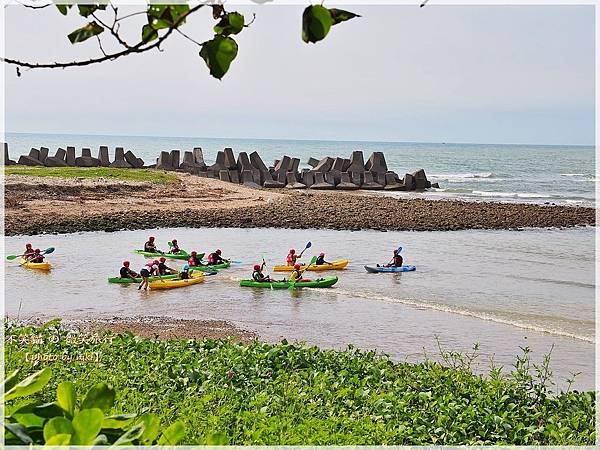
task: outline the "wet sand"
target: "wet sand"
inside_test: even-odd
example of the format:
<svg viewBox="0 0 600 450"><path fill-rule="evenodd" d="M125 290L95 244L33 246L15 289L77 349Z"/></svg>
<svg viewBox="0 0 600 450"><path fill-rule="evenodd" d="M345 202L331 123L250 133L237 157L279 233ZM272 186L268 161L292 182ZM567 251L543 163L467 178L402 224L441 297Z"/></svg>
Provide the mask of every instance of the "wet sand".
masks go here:
<svg viewBox="0 0 600 450"><path fill-rule="evenodd" d="M310 228L342 230L441 231L472 229L519 229L529 227L569 227L595 224L595 208L528 204L390 198L365 191L349 192L320 192L308 190L279 190L253 189L217 180L178 174L178 182L166 185L108 180L41 178L13 175L5 176L5 235L53 233L68 233L80 231L111 231L144 229L164 227L268 227L301 229Z"/></svg>

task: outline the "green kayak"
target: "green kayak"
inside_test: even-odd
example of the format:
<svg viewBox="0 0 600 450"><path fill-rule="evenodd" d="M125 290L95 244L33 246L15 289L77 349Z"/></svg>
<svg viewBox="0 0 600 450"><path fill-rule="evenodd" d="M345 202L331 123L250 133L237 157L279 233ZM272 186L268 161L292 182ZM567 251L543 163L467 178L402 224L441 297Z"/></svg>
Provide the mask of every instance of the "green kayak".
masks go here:
<svg viewBox="0 0 600 450"><path fill-rule="evenodd" d="M270 288L277 289L284 289L289 288L293 284L295 288L325 288L330 287L337 283L339 277L333 276L320 278L309 281L292 283L288 281L259 282L251 280L244 280L240 281L240 286L245 287Z"/></svg>
<svg viewBox="0 0 600 450"><path fill-rule="evenodd" d="M134 253L139 254L145 257L150 258L157 258L164 257L169 259L184 260L188 260L190 256L186 251L182 250L177 254L147 252L143 250L137 249L139 250L134 250ZM197 257L201 259L204 257L204 253L197 253Z"/></svg>
<svg viewBox="0 0 600 450"><path fill-rule="evenodd" d="M133 282L140 283L142 280L141 276L134 279L129 278L113 277L109 277L108 280L109 283L128 284ZM196 270L201 271L210 275L216 274L218 272L213 268L217 266L213 266L209 267L201 267L203 268L195 267L190 267L190 273ZM168 275L164 275L160 278L166 280L179 278L179 274L169 274ZM149 277L149 281L159 280L159 277L155 276Z"/></svg>
<svg viewBox="0 0 600 450"><path fill-rule="evenodd" d="M230 267L231 263L229 262L225 262L223 263L210 265L200 266L192 266L197 270L208 271L213 270L226 269Z"/></svg>

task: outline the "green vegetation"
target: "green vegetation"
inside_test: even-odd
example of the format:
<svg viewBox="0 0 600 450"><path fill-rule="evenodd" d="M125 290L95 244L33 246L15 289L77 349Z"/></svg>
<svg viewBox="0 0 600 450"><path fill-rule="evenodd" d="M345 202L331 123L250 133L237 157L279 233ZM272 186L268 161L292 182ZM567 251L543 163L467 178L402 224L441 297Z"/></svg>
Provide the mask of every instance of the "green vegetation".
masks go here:
<svg viewBox="0 0 600 450"><path fill-rule="evenodd" d="M112 444L119 445L175 445L185 434L183 423L175 422L160 434L160 420L155 414L147 413L140 416L136 414L121 414L106 416L105 413L113 408L115 395L114 389L105 383L100 383L92 387L81 401L78 401L73 383L69 382L61 382L56 389L56 401L43 404L39 401L34 401L19 407L4 418L5 436L5 443L11 445L36 444L45 444L50 446L65 445L78 445L83 446ZM19 368L4 379L4 402L34 394L43 389L51 379L52 373L51 369L47 367L19 381Z"/></svg>
<svg viewBox="0 0 600 450"><path fill-rule="evenodd" d="M127 181L171 183L177 181L176 175L157 170L149 169L132 169L101 167L88 168L70 167L56 167L24 166L14 165L14 166L4 166L5 174L36 176L40 177L83 178L94 178L117 179Z"/></svg>
<svg viewBox="0 0 600 450"><path fill-rule="evenodd" d="M163 423L183 422L186 432L180 444L400 444L404 445L441 444L593 445L595 441L595 394L591 392L569 392L551 395L547 358L543 364L530 366L527 350L517 359L513 372L505 375L494 367L487 377L475 375L468 369L476 356L445 352L443 356L451 368L432 361L417 364L395 363L383 356L350 348L345 351L326 350L283 342L273 345L256 341L248 345L219 340L176 340L158 341L138 338L131 335L73 335L51 322L42 329L5 324L5 353L7 374L20 367L24 375L50 366L54 375L47 388L35 395L40 402L52 402L59 382L72 381L77 392L82 393L103 382L116 390L114 405L107 413L156 414ZM6 403L10 415L23 404L16 399ZM85 361L87 355L92 355L101 362Z"/></svg>

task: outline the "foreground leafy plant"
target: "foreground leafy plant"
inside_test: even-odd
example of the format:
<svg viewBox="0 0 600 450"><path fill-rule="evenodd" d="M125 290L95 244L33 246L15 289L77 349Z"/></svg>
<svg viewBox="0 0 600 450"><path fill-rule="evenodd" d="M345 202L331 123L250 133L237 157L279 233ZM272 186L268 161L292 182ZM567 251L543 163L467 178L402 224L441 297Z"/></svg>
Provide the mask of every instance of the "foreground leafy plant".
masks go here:
<svg viewBox="0 0 600 450"><path fill-rule="evenodd" d="M18 407L4 418L5 443L9 445L44 444L49 446L68 445L78 445L82 446L111 444L120 445L176 445L183 437L186 431L180 422L175 422L160 435L160 420L155 414L147 413L138 417L136 414L105 415L113 408L116 391L105 383L100 383L92 387L81 402L78 402L74 385L70 382L62 382L57 386L56 401L48 403L34 401ZM52 373L51 368L45 368L18 382L19 368L4 379L4 402L35 394L44 388L51 379Z"/></svg>

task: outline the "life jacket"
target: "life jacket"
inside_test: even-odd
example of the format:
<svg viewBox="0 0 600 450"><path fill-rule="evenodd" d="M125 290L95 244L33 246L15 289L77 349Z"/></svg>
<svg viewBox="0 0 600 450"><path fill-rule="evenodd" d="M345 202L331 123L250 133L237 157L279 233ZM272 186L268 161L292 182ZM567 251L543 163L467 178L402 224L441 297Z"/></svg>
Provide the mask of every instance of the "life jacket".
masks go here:
<svg viewBox="0 0 600 450"><path fill-rule="evenodd" d="M320 256L318 256L316 261L315 264L317 265L321 265L325 264L325 262L324 257Z"/></svg>
<svg viewBox="0 0 600 450"><path fill-rule="evenodd" d="M153 252L156 250L156 246L155 244L150 242L151 241L147 241L144 245L144 251L149 252Z"/></svg>
<svg viewBox="0 0 600 450"><path fill-rule="evenodd" d="M159 272L161 275L166 274L167 270L167 268L166 264L161 262L158 266Z"/></svg>
<svg viewBox="0 0 600 450"><path fill-rule="evenodd" d="M302 275L299 270L293 270L289 278L290 281L298 281L302 279Z"/></svg>
<svg viewBox="0 0 600 450"><path fill-rule="evenodd" d="M253 280L259 282L264 278L263 274L259 271L254 271L252 275Z"/></svg>
<svg viewBox="0 0 600 450"><path fill-rule="evenodd" d="M208 257L208 264L215 264L216 259L215 258L215 253L210 253Z"/></svg>
<svg viewBox="0 0 600 450"><path fill-rule="evenodd" d="M288 266L292 266L296 263L297 257L297 255L295 254L291 254L291 253L287 255L287 264Z"/></svg>
<svg viewBox="0 0 600 450"><path fill-rule="evenodd" d="M191 266L197 266L201 265L200 259L196 256L191 256L188 260L188 264Z"/></svg>

